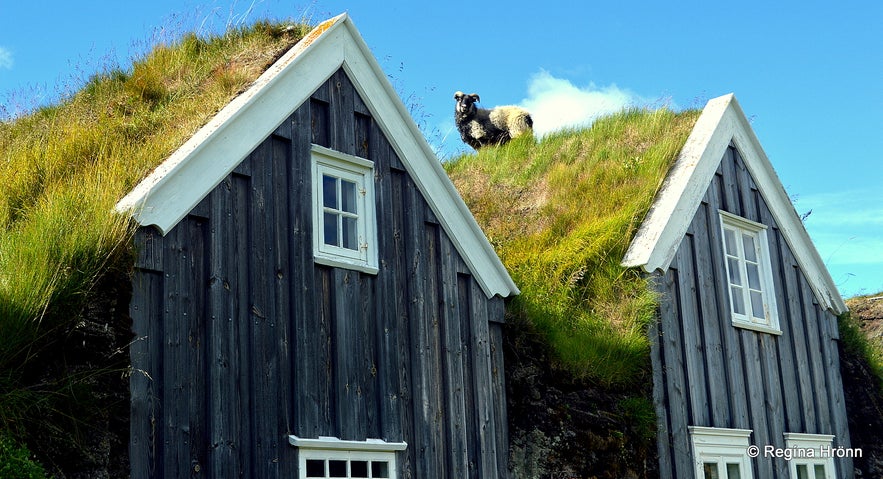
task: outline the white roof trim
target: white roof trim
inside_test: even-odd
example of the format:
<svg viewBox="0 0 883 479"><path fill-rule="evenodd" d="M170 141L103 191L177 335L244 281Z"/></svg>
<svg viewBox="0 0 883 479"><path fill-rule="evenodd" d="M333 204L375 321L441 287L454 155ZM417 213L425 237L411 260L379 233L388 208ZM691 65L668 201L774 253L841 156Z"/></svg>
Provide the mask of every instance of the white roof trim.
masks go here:
<svg viewBox="0 0 883 479"><path fill-rule="evenodd" d="M627 267L641 267L648 272L667 270L731 140L736 144L751 175L816 296L822 306L839 314L847 309L829 273L811 240L761 145L733 94L728 94L708 101L648 213L632 241L621 263Z"/></svg>
<svg viewBox="0 0 883 479"><path fill-rule="evenodd" d="M336 437L319 436L317 439L307 438L301 438L295 435L289 435L289 443L294 446L304 449L338 450L353 451L378 452L386 452L401 451L407 448L407 442L388 442L381 439L367 439L363 441L347 440L342 440Z"/></svg>
<svg viewBox="0 0 883 479"><path fill-rule="evenodd" d="M216 186L258 145L307 99L315 89L340 68L344 68L396 152L487 296L500 295L506 297L520 292L449 178L349 17L345 13L322 23L262 74L249 89L233 100L118 203L115 210L129 213L140 225L154 225L165 235Z"/></svg>

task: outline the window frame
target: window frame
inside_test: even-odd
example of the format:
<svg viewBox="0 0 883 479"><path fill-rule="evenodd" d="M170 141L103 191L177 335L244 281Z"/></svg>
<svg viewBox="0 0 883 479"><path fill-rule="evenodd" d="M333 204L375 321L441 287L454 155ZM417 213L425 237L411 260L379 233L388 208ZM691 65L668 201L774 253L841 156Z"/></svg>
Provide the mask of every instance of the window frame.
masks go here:
<svg viewBox="0 0 883 479"><path fill-rule="evenodd" d="M822 448L826 448L829 452L833 446L833 440L835 436L822 434L794 433L784 433L785 443L787 448L799 449L805 453L793 456L788 462L790 477L794 479L798 478L797 470L798 466L803 465L810 467L818 465L822 465L825 470L825 479L836 479L837 477L833 454L824 454ZM810 455L804 451L814 450L813 457L803 457ZM809 477L815 478L814 473Z"/></svg>
<svg viewBox="0 0 883 479"><path fill-rule="evenodd" d="M374 165L372 161L313 144L311 148L312 178L312 203L313 247L314 259L316 263L374 274L378 273L378 249L374 178ZM328 244L324 241L325 212L341 217L356 217L356 224L358 249L354 250L345 247ZM339 186L341 180L356 183L356 214L348 213L341 209L326 208L323 201L324 185L324 176L336 178Z"/></svg>
<svg viewBox="0 0 883 479"><path fill-rule="evenodd" d="M338 461L346 461L348 472L344 478L351 478L351 461L381 462L387 464L387 474L377 478L390 479L398 479L398 474L396 453L407 449L407 442L389 442L379 439L367 439L363 441L342 440L338 438L321 436L315 439L303 438L291 435L288 443L298 448L298 479L311 479L328 478L330 473L326 466L323 476L307 476L307 461ZM373 478L373 469L370 464L367 469L369 478ZM361 479L364 476L355 476Z"/></svg>
<svg viewBox="0 0 883 479"><path fill-rule="evenodd" d="M700 479L705 478L703 468L706 463L713 462L718 465L738 464L740 468L740 479L754 479L751 459L746 452L750 444L750 436L753 430L741 429L731 429L694 426L688 426L692 447L695 478Z"/></svg>
<svg viewBox="0 0 883 479"><path fill-rule="evenodd" d="M729 302L729 309L732 326L777 335L782 334L779 321L775 287L772 270L767 232L768 226L719 209L721 239L720 244L723 256L725 285ZM754 290L760 292L764 317L762 321L752 315L751 292L747 271L747 263L757 264L760 290ZM736 231L741 241L736 241L739 255L734 256L729 253L727 247L727 229ZM743 235L751 236L755 246L755 263L745 256ZM738 261L740 279L744 283L737 285L731 283L730 258ZM741 301L746 309L745 313L736 313L733 287L743 289Z"/></svg>

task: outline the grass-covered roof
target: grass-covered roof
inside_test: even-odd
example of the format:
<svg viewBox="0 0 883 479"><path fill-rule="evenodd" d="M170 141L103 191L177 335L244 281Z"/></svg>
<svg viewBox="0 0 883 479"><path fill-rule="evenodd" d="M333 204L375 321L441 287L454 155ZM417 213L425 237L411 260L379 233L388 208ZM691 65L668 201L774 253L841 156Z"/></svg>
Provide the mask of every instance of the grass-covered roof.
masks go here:
<svg viewBox="0 0 883 479"><path fill-rule="evenodd" d="M619 266L630 242L699 116L700 111L633 110L599 119L589 128L552 134L539 141L523 136L502 147L491 147L447 162L447 171L523 293L512 302L513 320L524 320L544 335L559 363L580 377L612 385L626 385L638 380L649 367L649 343L646 328L654 314L657 300L640 272Z"/></svg>
<svg viewBox="0 0 883 479"><path fill-rule="evenodd" d="M53 387L26 374L30 366L63 332L75 325L84 306L90 301L93 285L106 268L126 263L131 229L128 217L114 213L114 204L136 184L312 28L305 24L257 22L252 26L210 36L186 35L174 43L159 45L127 68L111 68L93 77L79 91L52 105L0 123L0 431L23 426L41 390Z"/></svg>

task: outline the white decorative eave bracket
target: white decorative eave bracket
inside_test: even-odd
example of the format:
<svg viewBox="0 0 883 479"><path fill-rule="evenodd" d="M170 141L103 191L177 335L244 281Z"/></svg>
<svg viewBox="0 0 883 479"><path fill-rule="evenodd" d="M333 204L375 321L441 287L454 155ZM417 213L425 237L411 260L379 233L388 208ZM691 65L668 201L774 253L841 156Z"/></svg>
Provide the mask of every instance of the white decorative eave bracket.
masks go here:
<svg viewBox="0 0 883 479"><path fill-rule="evenodd" d="M498 295L504 297L520 294L518 289L413 120L350 18L345 13L321 23L270 67L244 92L227 105L119 202L115 208L118 212L129 214L142 226L154 225L165 235L228 175L256 147L302 104L325 81L341 67L345 70L414 181L488 298Z"/></svg>
<svg viewBox="0 0 883 479"><path fill-rule="evenodd" d="M668 269L730 142L736 145L749 171L821 306L838 314L845 312L847 308L836 287L753 130L733 94L728 94L711 100L707 103L628 249L621 264L626 267L640 267L649 273Z"/></svg>
<svg viewBox="0 0 883 479"><path fill-rule="evenodd" d="M289 435L289 443L294 446L303 449L335 450L342 451L383 452L392 452L405 450L407 447L407 442L389 442L379 439L367 439L363 441L344 440L334 437L319 436L318 438L300 438L294 435Z"/></svg>

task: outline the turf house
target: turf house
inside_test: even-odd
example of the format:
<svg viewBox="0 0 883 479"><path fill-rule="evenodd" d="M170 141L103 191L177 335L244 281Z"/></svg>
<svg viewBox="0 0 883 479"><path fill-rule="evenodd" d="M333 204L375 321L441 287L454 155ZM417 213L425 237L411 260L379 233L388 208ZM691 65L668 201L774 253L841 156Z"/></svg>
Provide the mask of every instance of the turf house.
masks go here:
<svg viewBox="0 0 883 479"><path fill-rule="evenodd" d="M553 134L534 145L524 142L460 159L448 166L449 173L497 249L522 292L510 309L529 318L550 341L560 363L599 382L639 390L642 380L651 384L659 478L742 478L853 477L852 459L824 453L851 446L839 365L837 316L847 309L733 94L710 100L702 111L633 110L597 120L590 130ZM813 451L791 460L763 451L765 446ZM521 428L509 427L513 445L532 448ZM510 396L510 412L524 413L517 398ZM510 204L515 211L508 220L499 202ZM762 448L758 458L745 453L752 444ZM588 344L610 344L594 352ZM647 354L649 366L639 362Z"/></svg>
<svg viewBox="0 0 883 479"><path fill-rule="evenodd" d="M316 477L500 477L506 469L506 418L500 342L504 298L518 291L348 17L344 14L320 24L119 202L117 209L131 212L139 225L131 313L136 339L131 347L132 375L131 477Z"/></svg>
<svg viewBox="0 0 883 479"><path fill-rule="evenodd" d="M837 345L837 316L847 309L734 96L729 95L709 101L626 253L623 265L642 268L651 275L661 298L657 322L651 326L654 396L657 407L661 477L801 477L853 477L851 458L834 458L823 453L850 445ZM749 445L816 451L816 457L776 458L762 452L755 460L745 455Z"/></svg>
<svg viewBox="0 0 883 479"><path fill-rule="evenodd" d="M61 104L0 124L0 227L0 420L40 458L54 458L50 473L74 471L72 477L415 478L657 477L666 478L853 478L852 459L835 453L851 446L838 353L838 316L847 309L734 95L712 99L702 110L634 109L597 119L590 127L519 139L440 163L350 19L345 13L317 25L262 24L209 39L187 36L172 45L161 44L127 71L105 71ZM814 451L788 460L774 451ZM93 433L101 429L128 432L116 438ZM576 390L588 383L596 392L586 397Z"/></svg>

